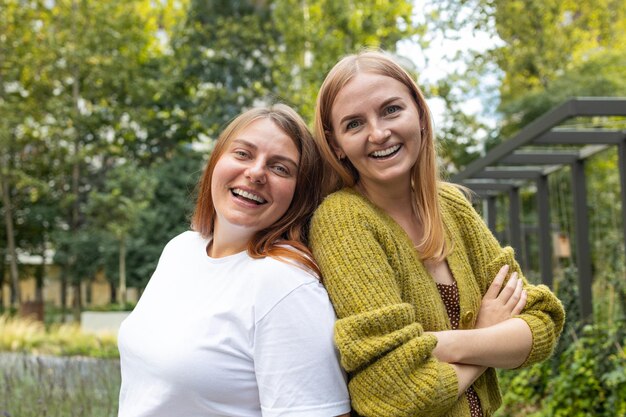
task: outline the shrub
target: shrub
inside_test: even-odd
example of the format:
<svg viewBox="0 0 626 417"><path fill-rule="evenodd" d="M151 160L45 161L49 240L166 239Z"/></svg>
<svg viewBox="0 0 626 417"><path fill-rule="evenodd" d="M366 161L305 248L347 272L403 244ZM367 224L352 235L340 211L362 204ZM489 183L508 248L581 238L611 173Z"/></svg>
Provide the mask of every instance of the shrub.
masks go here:
<svg viewBox="0 0 626 417"><path fill-rule="evenodd" d="M78 324L53 324L48 329L40 322L27 319L14 318L4 315L0 317L0 351L16 352L62 356L86 356L102 358L119 358L116 337L112 335L96 335L82 333Z"/></svg>
<svg viewBox="0 0 626 417"><path fill-rule="evenodd" d="M549 415L557 417L574 416L603 416L610 417L626 415L626 356L624 350L624 330L619 327L611 329L601 325L589 325L584 327L582 336L571 345L565 352L562 358L558 374L550 383L552 391L546 402L546 407Z"/></svg>
<svg viewBox="0 0 626 417"><path fill-rule="evenodd" d="M516 372L500 371L501 385L503 393L503 406L496 416L567 417L573 416L606 417L626 417L626 353L624 346L626 331L623 324L618 322L617 326L609 327L605 325L586 325L580 331L580 337L573 333L564 335L561 345L565 346L560 354L547 361Z"/></svg>

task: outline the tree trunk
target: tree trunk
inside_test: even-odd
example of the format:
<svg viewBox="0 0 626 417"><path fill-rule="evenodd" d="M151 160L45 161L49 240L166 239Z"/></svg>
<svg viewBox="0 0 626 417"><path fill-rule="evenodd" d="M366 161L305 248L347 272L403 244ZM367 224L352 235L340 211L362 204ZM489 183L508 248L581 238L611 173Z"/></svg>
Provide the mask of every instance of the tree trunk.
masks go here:
<svg viewBox="0 0 626 417"><path fill-rule="evenodd" d="M4 262L1 262L0 265L0 312L4 312L4 289L5 275L5 271ZM2 253L1 250L0 253Z"/></svg>
<svg viewBox="0 0 626 417"><path fill-rule="evenodd" d="M60 279L60 290L61 312L61 322L65 324L67 312L67 274L69 269L67 266L63 268Z"/></svg>
<svg viewBox="0 0 626 417"><path fill-rule="evenodd" d="M94 280L93 278L88 280L86 287L86 296L84 304L87 306L91 306L93 302L93 286Z"/></svg>
<svg viewBox="0 0 626 417"><path fill-rule="evenodd" d="M72 90L72 98L74 106L74 124L76 131L76 135L74 139L74 143L72 173L72 184L71 188L74 199L72 206L70 226L70 230L77 236L80 226L80 133L79 124L80 112L79 108L80 92L80 81L79 62L78 57L74 56L72 61L72 75L73 79ZM70 268L72 272L72 286L74 291L73 304L74 319L78 322L80 315L80 310L82 306L80 286L81 277L78 276L75 268L76 262L78 262L75 245L71 245ZM72 0L72 12L73 16L71 29L74 36L77 36L75 22L78 11L78 4L76 0Z"/></svg>
<svg viewBox="0 0 626 417"><path fill-rule="evenodd" d="M80 322L80 318L82 306L82 299L80 281L78 281L72 286L73 290L73 314L74 322Z"/></svg>
<svg viewBox="0 0 626 417"><path fill-rule="evenodd" d="M4 174L3 168L0 168L0 183L5 216L4 216L7 238L7 247L9 258L11 282L15 299L12 301L17 308L21 299L19 284L19 278L17 264L17 256L15 242L15 238L13 226L13 218L11 200L9 192L9 187L8 180Z"/></svg>
<svg viewBox="0 0 626 417"><path fill-rule="evenodd" d="M111 304L115 304L117 301L117 288L112 278L108 278L110 290L110 302Z"/></svg>
<svg viewBox="0 0 626 417"><path fill-rule="evenodd" d="M119 257L119 280L120 300L120 304L125 307L126 301L126 247L126 241L125 236L122 236L120 240Z"/></svg>
<svg viewBox="0 0 626 417"><path fill-rule="evenodd" d="M43 289L44 285L45 267L45 250L41 253L42 261L37 267L35 274L36 283L35 296L35 302L43 302Z"/></svg>

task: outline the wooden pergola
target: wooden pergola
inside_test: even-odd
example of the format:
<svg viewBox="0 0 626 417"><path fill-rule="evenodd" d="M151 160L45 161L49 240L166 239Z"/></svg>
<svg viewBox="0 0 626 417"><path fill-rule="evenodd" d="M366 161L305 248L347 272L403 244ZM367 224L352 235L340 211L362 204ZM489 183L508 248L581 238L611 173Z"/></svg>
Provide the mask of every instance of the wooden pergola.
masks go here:
<svg viewBox="0 0 626 417"><path fill-rule="evenodd" d="M483 157L472 162L463 171L452 177L451 181L462 184L471 189L487 201L487 225L495 232L496 214L496 196L508 193L509 202L508 223L510 244L520 255L522 243L519 193L520 187L535 183L537 201L540 266L542 282L552 287L552 258L553 252L551 234L548 175L568 165L571 169L576 247L576 263L578 272L579 302L582 318L589 318L592 313L592 269L590 249L586 178L584 171L586 159L611 146L617 146L620 177L623 234L626 241L626 129L595 128L591 129L567 129L559 126L570 119L584 117L626 116L626 98L576 98L565 102L529 124L515 136L492 149ZM554 145L577 145L567 149Z"/></svg>

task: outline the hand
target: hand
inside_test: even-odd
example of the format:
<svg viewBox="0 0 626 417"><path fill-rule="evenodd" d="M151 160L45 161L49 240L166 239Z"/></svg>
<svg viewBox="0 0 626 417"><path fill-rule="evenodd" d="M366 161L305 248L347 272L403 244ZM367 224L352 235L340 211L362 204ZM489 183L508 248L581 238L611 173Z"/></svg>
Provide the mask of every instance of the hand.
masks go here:
<svg viewBox="0 0 626 417"><path fill-rule="evenodd" d="M475 328L483 328L491 326L506 320L510 318L514 315L520 314L526 304L527 294L523 287L523 280L518 278L517 272L513 272L506 286L502 288L504 281L509 270L509 265L504 265L498 273L483 298L481 304Z"/></svg>

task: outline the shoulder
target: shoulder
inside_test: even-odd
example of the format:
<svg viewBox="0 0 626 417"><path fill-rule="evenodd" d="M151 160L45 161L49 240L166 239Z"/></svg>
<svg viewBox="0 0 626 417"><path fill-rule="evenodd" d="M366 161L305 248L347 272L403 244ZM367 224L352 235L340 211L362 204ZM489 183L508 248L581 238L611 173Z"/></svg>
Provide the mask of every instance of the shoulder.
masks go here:
<svg viewBox="0 0 626 417"><path fill-rule="evenodd" d="M285 282L292 286L294 282L303 283L315 282L319 281L318 277L311 271L306 268L295 261L288 259L281 260L268 256L258 259L254 259L250 258L258 276L268 279L275 280L279 282ZM296 251L298 250L289 246L285 246L291 250Z"/></svg>
<svg viewBox="0 0 626 417"><path fill-rule="evenodd" d="M206 247L208 240L195 231L186 231L172 238L164 247L159 257L157 268L153 277L165 272L170 273L176 269L181 270L202 261L203 257L206 256Z"/></svg>
<svg viewBox="0 0 626 417"><path fill-rule="evenodd" d="M347 210L351 210L355 207L367 207L367 201L358 192L351 188L344 188L327 196L320 205L316 211L332 210L334 211Z"/></svg>
<svg viewBox="0 0 626 417"><path fill-rule="evenodd" d="M191 230L189 230L172 238L165 246L161 254L161 258L171 259L170 258L178 259L187 258L190 256L196 255L200 253L205 253L204 250L209 240L198 233Z"/></svg>
<svg viewBox="0 0 626 417"><path fill-rule="evenodd" d="M470 200L470 195L462 188L455 184L446 182L440 182L438 189L438 194L441 206L444 206L464 211L472 207Z"/></svg>
<svg viewBox="0 0 626 417"><path fill-rule="evenodd" d="M462 188L455 184L444 182L440 182L438 189L438 196L441 210L444 216L450 220L453 218L458 220L456 221L475 221L480 217L474 208L471 201L471 191Z"/></svg>
<svg viewBox="0 0 626 417"><path fill-rule="evenodd" d="M392 236L397 234L396 226L388 215L356 191L352 189L346 188L328 196L313 214L310 225L309 242L315 257L319 264L324 263L325 254L334 258L339 259L346 256L345 251L355 252L363 250L365 243L379 240L392 241Z"/></svg>
<svg viewBox="0 0 626 417"><path fill-rule="evenodd" d="M176 236L169 241L165 246L163 252L164 254L167 253L184 251L190 248L200 246L206 246L208 240L202 236L197 232L189 230L182 233Z"/></svg>
<svg viewBox="0 0 626 417"><path fill-rule="evenodd" d="M206 245L207 240L201 236L198 232L189 230L174 237L167 243L163 249L161 256L166 255L175 255L189 251L189 249L202 245Z"/></svg>
<svg viewBox="0 0 626 417"><path fill-rule="evenodd" d="M317 226L327 227L333 225L348 225L366 218L371 222L381 217L378 209L368 200L356 191L350 188L344 188L326 197L314 213L311 224L313 229Z"/></svg>
<svg viewBox="0 0 626 417"><path fill-rule="evenodd" d="M257 318L261 319L279 304L284 303L289 303L295 300L304 301L314 304L328 304L328 297L326 291L317 276L305 269L288 261L282 261L269 257L258 259L250 258L249 267L254 269L250 274L253 278L250 288L254 295L257 312Z"/></svg>
<svg viewBox="0 0 626 417"><path fill-rule="evenodd" d="M466 248L469 257L477 256L479 251L483 251L485 242L491 242L495 241L484 221L482 217L476 210L470 201L471 195L471 191L467 191L453 184L447 183L442 183L439 187L439 200L442 217L447 235L454 241L454 246L459 245Z"/></svg>
<svg viewBox="0 0 626 417"><path fill-rule="evenodd" d="M257 259L249 258L249 268L253 269L252 271L255 281L261 286L269 291L279 293L287 293L303 285L314 284L320 284L319 278L311 271L288 259L280 260L268 256Z"/></svg>

